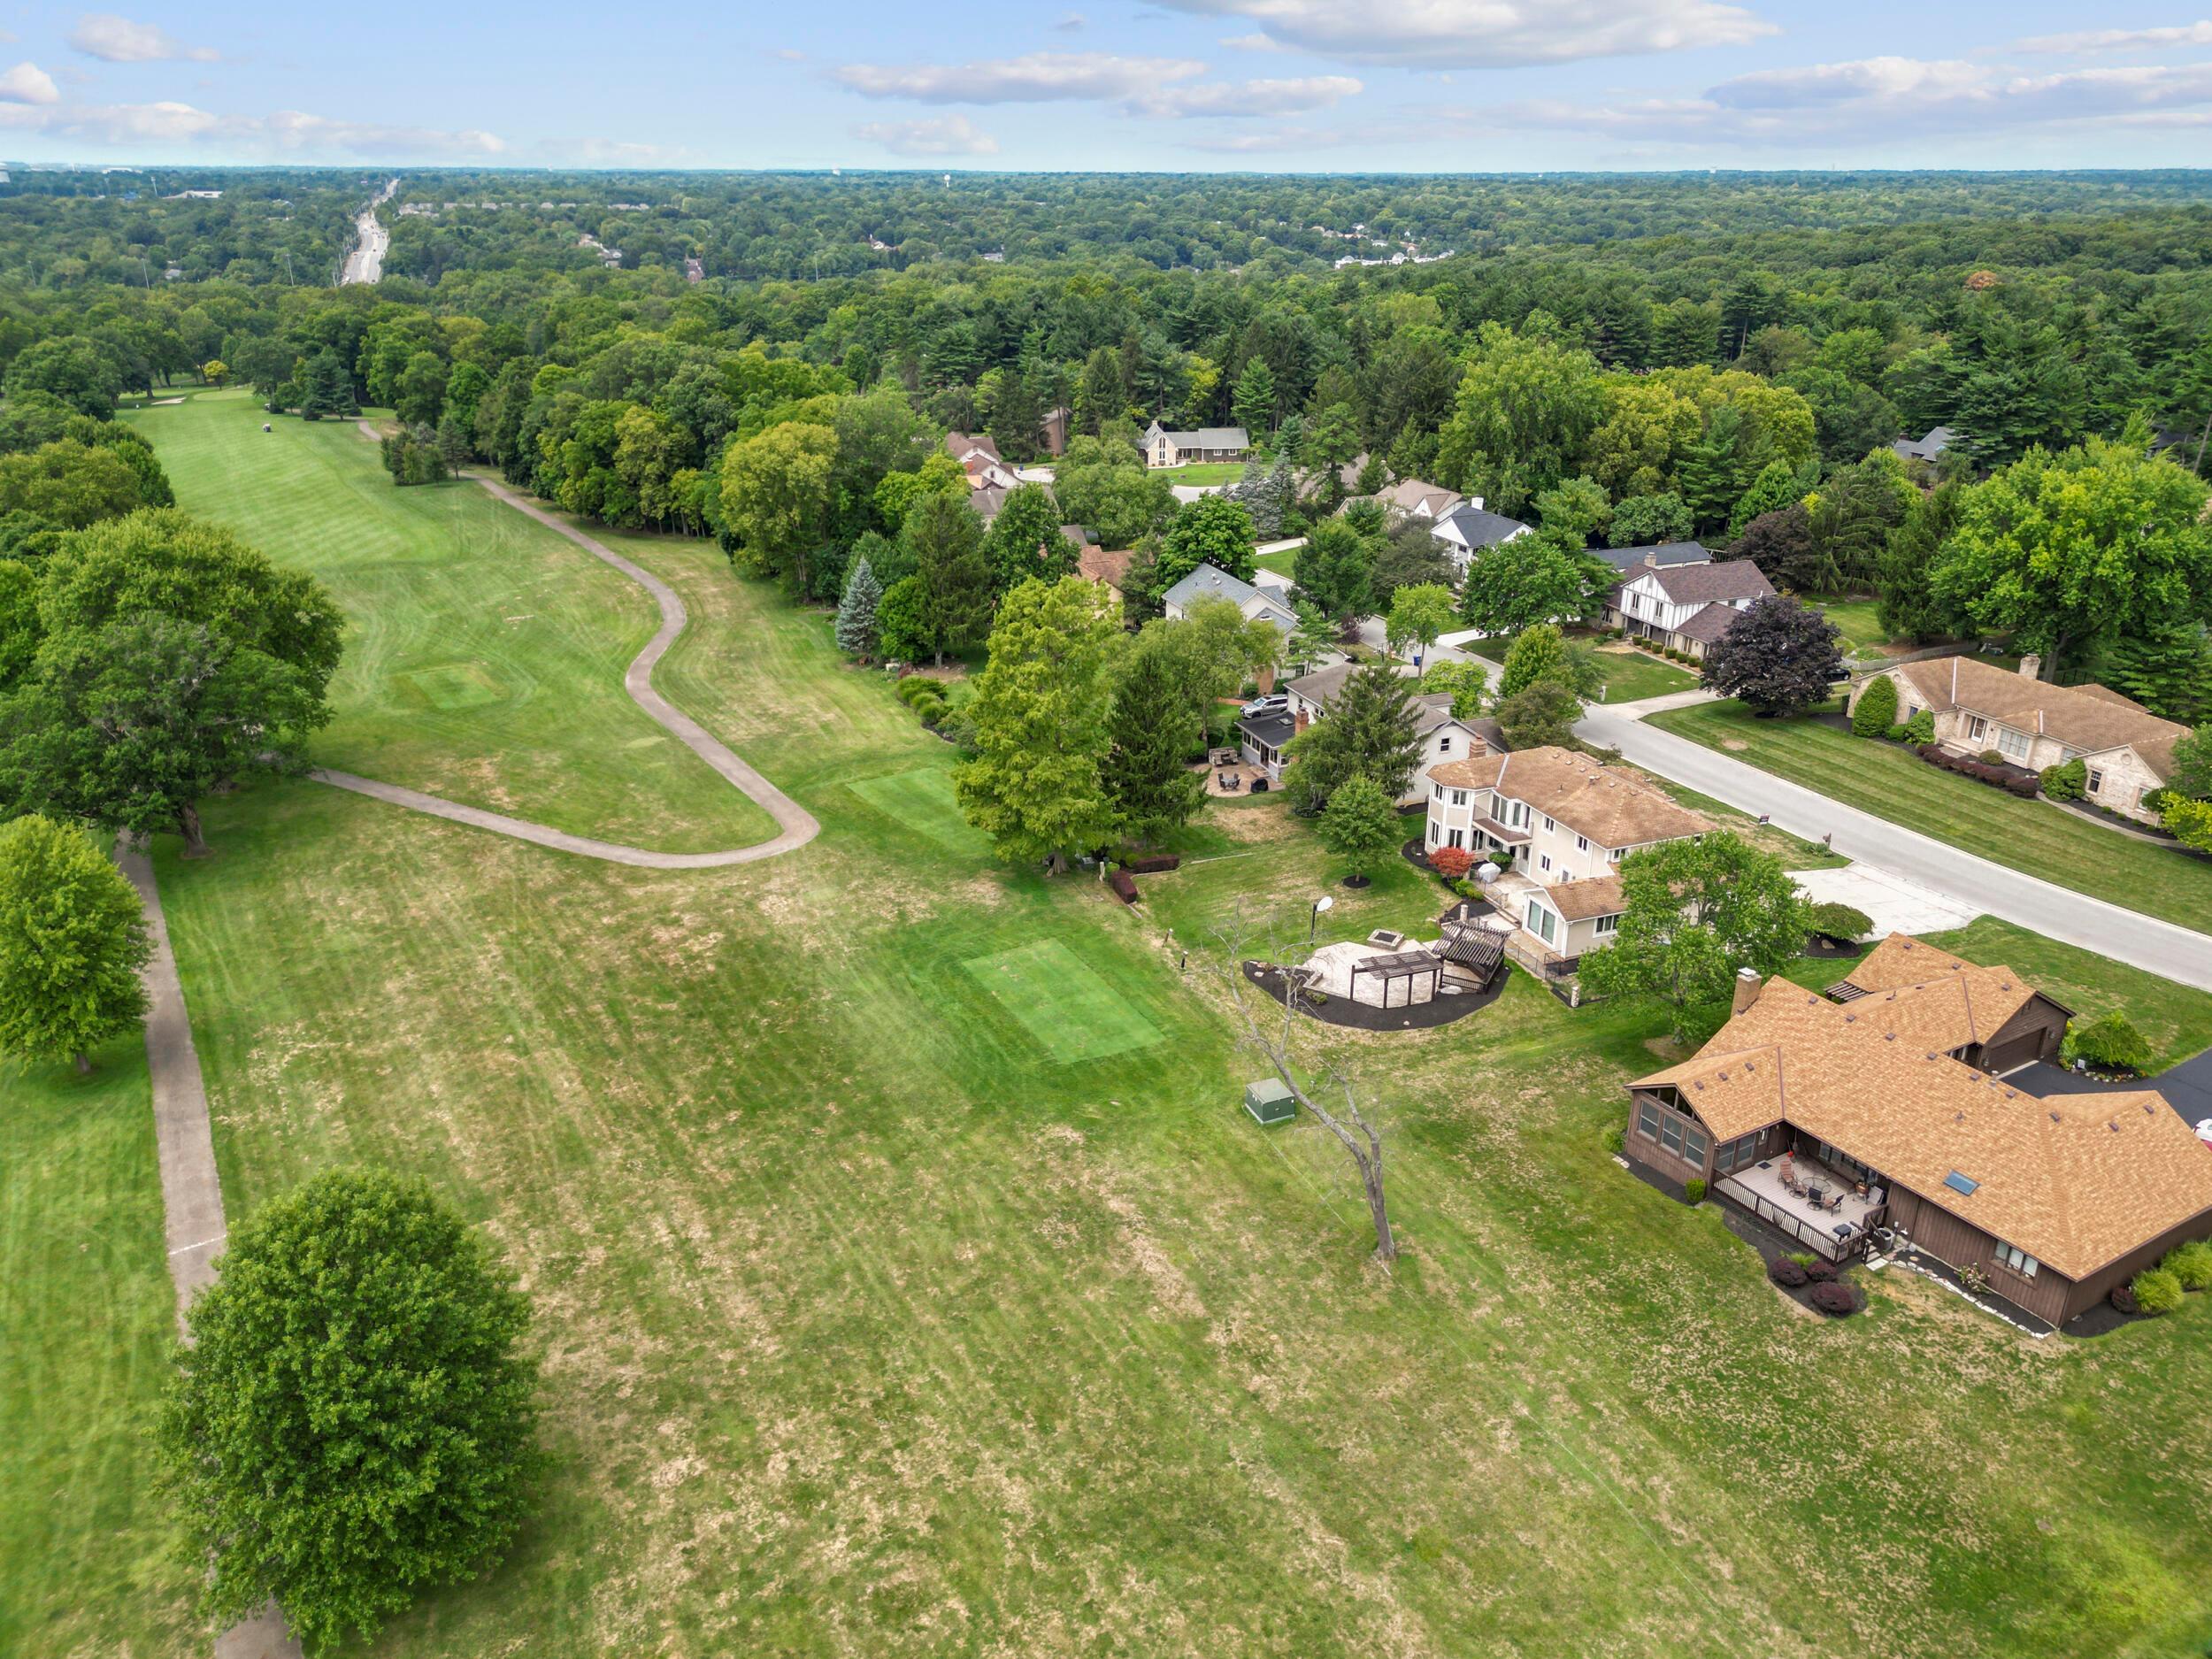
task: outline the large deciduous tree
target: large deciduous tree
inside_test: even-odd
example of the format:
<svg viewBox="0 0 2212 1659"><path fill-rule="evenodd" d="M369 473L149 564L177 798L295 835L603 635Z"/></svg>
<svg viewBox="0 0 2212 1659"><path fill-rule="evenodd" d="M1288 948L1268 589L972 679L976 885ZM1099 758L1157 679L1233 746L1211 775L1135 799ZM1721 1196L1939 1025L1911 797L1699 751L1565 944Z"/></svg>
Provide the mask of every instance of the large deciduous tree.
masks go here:
<svg viewBox="0 0 2212 1659"><path fill-rule="evenodd" d="M1050 492L1039 483L1022 483L1009 493L988 527L984 544L996 588L1002 591L1031 576L1050 582L1074 572L1080 552L1062 531L1060 512Z"/></svg>
<svg viewBox="0 0 2212 1659"><path fill-rule="evenodd" d="M1509 747L1517 750L1549 746L1568 747L1574 742L1573 726L1582 717L1583 701L1569 686L1555 679L1537 680L1510 696L1501 696L1493 711Z"/></svg>
<svg viewBox="0 0 2212 1659"><path fill-rule="evenodd" d="M1299 593L1325 616L1340 624L1363 612L1370 597L1370 582L1374 563L1374 549L1352 524L1340 517L1326 519L1312 530L1306 546L1298 551L1296 579Z"/></svg>
<svg viewBox="0 0 2212 1659"><path fill-rule="evenodd" d="M1249 513L1240 503L1211 495L1189 503L1178 512L1164 538L1158 565L1158 575L1163 593L1202 565L1209 565L1240 580L1250 581L1255 572L1256 532Z"/></svg>
<svg viewBox="0 0 2212 1659"><path fill-rule="evenodd" d="M145 504L141 475L119 450L60 440L27 453L0 456L0 514L25 510L66 529L80 529L103 520L127 515Z"/></svg>
<svg viewBox="0 0 2212 1659"><path fill-rule="evenodd" d="M827 534L833 501L833 475L837 458L837 434L827 426L794 421L733 442L721 460L720 504L724 525L737 541L739 559L756 575L787 575L801 591L806 590L809 557Z"/></svg>
<svg viewBox="0 0 2212 1659"><path fill-rule="evenodd" d="M1369 777L1356 773L1344 780L1330 796L1319 820L1319 834L1325 847L1348 864L1353 880L1363 886L1371 872L1395 851L1406 837L1392 796Z"/></svg>
<svg viewBox="0 0 2212 1659"><path fill-rule="evenodd" d="M1838 627L1819 611L1809 608L1793 596L1767 595L1735 618L1721 639L1709 648L1704 665L1704 682L1710 689L1740 701L1761 716L1797 713L1828 698L1845 672Z"/></svg>
<svg viewBox="0 0 2212 1659"><path fill-rule="evenodd" d="M1454 412L1442 429L1437 457L1438 480L1454 488L1484 496L1490 509L1509 514L1525 511L1540 492L1552 486L1582 451L1603 413L1601 370L1588 352L1538 334L1518 334L1494 321L1482 326L1474 355L1458 388Z"/></svg>
<svg viewBox="0 0 2212 1659"><path fill-rule="evenodd" d="M193 1302L177 1378L160 1412L156 1446L191 1555L209 1563L203 1610L220 1624L252 1615L273 1597L311 1651L322 1651L352 1631L369 1636L426 1588L464 1581L498 1557L522 1524L541 1458L534 1444L536 1363L524 1350L530 1310L476 1229L419 1178L343 1170L318 1176L233 1226L219 1279Z"/></svg>
<svg viewBox="0 0 2212 1659"><path fill-rule="evenodd" d="M1540 534L1522 534L1472 554L1461 583L1460 616L1471 626L1488 634L1515 634L1533 626L1578 618L1592 610L1595 594L1593 562Z"/></svg>
<svg viewBox="0 0 2212 1659"><path fill-rule="evenodd" d="M2115 442L2098 440L2056 454L2036 449L1965 492L1957 524L1930 572L1936 596L1980 627L2011 631L2016 647L2042 654L2044 677L2054 679L2100 634L2153 632L2212 614L2212 530L2202 522L2207 485L2168 459L2146 459L2139 433Z"/></svg>
<svg viewBox="0 0 2212 1659"><path fill-rule="evenodd" d="M139 973L151 952L139 898L113 862L81 829L31 813L0 826L0 1052L24 1060L73 1059L79 1072L90 1071L89 1051L142 1024L148 1005Z"/></svg>
<svg viewBox="0 0 2212 1659"><path fill-rule="evenodd" d="M956 792L967 820L989 836L1000 856L1011 861L1042 862L1051 872L1065 869L1069 855L1099 847L1113 833L1114 809L1101 776L1112 738L1110 720L1116 657L1124 636L1115 622L1100 612L1095 586L1071 576L1049 586L1033 579L1018 585L1002 600L989 639L989 659L969 710L975 726L975 757L955 770Z"/></svg>
<svg viewBox="0 0 2212 1659"><path fill-rule="evenodd" d="M111 413L125 383L122 371L112 352L104 344L83 335L67 334L35 342L17 353L7 370L4 387L11 400L26 393L41 392L52 396L82 414L103 418Z"/></svg>
<svg viewBox="0 0 2212 1659"><path fill-rule="evenodd" d="M1737 971L1748 966L1763 979L1780 972L1801 953L1809 930L1809 908L1778 858L1758 850L1732 833L1717 833L1632 854L1620 867L1626 905L1614 945L1583 957L1578 972L1586 988L1597 995L1650 997L1667 1008L1677 1039L1690 1041L1714 1028L1726 1014Z"/></svg>

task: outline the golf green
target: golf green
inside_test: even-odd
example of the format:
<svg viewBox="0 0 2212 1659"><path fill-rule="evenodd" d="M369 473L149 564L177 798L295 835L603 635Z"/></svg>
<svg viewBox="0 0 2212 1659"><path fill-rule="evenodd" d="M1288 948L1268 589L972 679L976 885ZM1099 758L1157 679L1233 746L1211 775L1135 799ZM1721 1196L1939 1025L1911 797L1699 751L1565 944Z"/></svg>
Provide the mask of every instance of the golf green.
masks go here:
<svg viewBox="0 0 2212 1659"><path fill-rule="evenodd" d="M1125 1052L1160 1041L1160 1032L1059 941L1044 940L965 962L963 966L1060 1064L1070 1064Z"/></svg>
<svg viewBox="0 0 2212 1659"><path fill-rule="evenodd" d="M849 781L846 787L867 805L893 822L926 837L946 849L966 855L988 854L989 841L966 821L957 803L949 773L941 768L926 766Z"/></svg>

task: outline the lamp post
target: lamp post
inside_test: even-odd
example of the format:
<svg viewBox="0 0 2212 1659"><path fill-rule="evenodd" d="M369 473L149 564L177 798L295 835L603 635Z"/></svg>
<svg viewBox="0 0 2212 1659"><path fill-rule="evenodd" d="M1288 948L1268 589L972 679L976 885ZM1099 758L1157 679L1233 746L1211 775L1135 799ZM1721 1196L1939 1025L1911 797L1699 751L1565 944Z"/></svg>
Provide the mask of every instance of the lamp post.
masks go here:
<svg viewBox="0 0 2212 1659"><path fill-rule="evenodd" d="M1317 898L1311 908L1310 918L1310 930L1309 940L1310 947L1314 941L1317 927L1317 918L1320 914L1333 908L1334 901L1332 895L1325 895Z"/></svg>

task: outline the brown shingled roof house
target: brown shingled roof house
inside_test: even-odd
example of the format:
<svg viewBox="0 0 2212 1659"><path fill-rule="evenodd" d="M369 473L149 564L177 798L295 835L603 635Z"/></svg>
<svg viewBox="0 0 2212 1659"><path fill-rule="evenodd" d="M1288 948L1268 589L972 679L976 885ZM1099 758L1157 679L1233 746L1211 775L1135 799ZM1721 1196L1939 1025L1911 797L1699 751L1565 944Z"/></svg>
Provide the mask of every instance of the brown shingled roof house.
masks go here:
<svg viewBox="0 0 2212 1659"><path fill-rule="evenodd" d="M2024 657L2017 673L1968 656L1900 664L1855 682L1850 695L1853 708L1874 680L1888 679L1896 687L1900 724L1924 710L1932 712L1938 744L1952 752L1977 755L1993 750L2008 763L2034 771L2080 758L2087 770L2087 799L2116 812L2153 824L2159 817L2143 805L2143 795L2163 786L2172 770L2174 745L2188 728L2156 716L2128 697L2102 685L2057 686L2038 679L2039 658Z"/></svg>
<svg viewBox="0 0 2212 1659"><path fill-rule="evenodd" d="M1904 935L1891 935L1824 998L1782 979L1742 980L1732 1018L1693 1058L1632 1082L1625 1154L1676 1183L1701 1178L1715 1195L1837 1261L1860 1255L1877 1227L1952 1270L1978 1269L2020 1312L2056 1327L2090 1308L2180 1241L2212 1236L2212 1151L2155 1090L2035 1098L1990 1072L2055 1053L2068 1012L2004 967L1980 967Z"/></svg>

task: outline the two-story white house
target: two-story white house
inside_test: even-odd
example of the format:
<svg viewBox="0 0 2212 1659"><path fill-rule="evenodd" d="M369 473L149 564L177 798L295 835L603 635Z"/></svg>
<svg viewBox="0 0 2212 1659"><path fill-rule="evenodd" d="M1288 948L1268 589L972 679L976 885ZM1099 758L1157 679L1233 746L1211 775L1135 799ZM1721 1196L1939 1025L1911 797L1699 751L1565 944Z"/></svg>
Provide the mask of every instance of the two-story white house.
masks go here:
<svg viewBox="0 0 2212 1659"><path fill-rule="evenodd" d="M2161 816L2144 805L2144 796L2164 785L2172 772L2175 743L2189 728L2155 716L2142 705L2102 685L2057 686L2039 679L2039 658L2024 657L2016 673L1970 657L1953 657L1901 664L1868 676L1852 686L1849 702L1854 709L1873 680L1888 679L1897 689L1897 722L1902 725L1924 710L1932 713L1937 744L1954 752L1978 756L1993 751L2008 764L2037 772L2078 758L2085 764L2087 800L2126 817L2154 825Z"/></svg>
<svg viewBox="0 0 2212 1659"><path fill-rule="evenodd" d="M1513 872L1501 880L1510 917L1542 952L1571 962L1609 941L1626 908L1617 869L1628 854L1671 841L1700 835L1717 826L1638 778L1571 750L1549 746L1506 754L1489 752L1486 745L1480 753L1425 768L1428 794L1425 844L1432 853L1447 847L1466 849L1479 862L1509 854Z"/></svg>
<svg viewBox="0 0 2212 1659"><path fill-rule="evenodd" d="M1479 497L1459 504L1436 520L1431 534L1463 574L1475 554L1530 533L1531 527L1525 522L1485 510Z"/></svg>
<svg viewBox="0 0 2212 1659"><path fill-rule="evenodd" d="M1212 427L1171 432L1156 419L1143 435L1144 451L1148 467L1165 468L1197 463L1241 461L1249 455L1250 444L1247 430L1240 426Z"/></svg>
<svg viewBox="0 0 2212 1659"><path fill-rule="evenodd" d="M1667 649L1681 649L1700 659L1724 636L1737 616L1760 598L1773 595L1776 590L1753 562L1741 560L1635 566L1607 597L1602 614L1604 622Z"/></svg>

